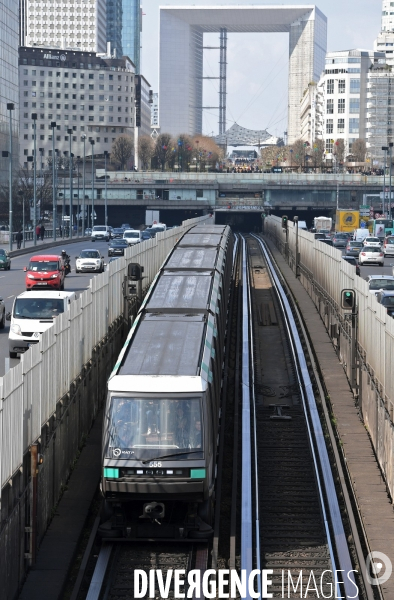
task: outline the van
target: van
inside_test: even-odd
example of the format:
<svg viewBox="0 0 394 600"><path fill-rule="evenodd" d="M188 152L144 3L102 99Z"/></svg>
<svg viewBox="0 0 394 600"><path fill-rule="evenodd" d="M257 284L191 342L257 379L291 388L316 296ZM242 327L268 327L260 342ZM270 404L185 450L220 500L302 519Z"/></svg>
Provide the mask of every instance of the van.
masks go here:
<svg viewBox="0 0 394 600"><path fill-rule="evenodd" d="M64 290L65 270L65 266L61 255L35 255L30 258L28 267L24 267L24 272L26 273L25 280L26 291L37 289Z"/></svg>
<svg viewBox="0 0 394 600"><path fill-rule="evenodd" d="M107 226L102 225L98 225L93 227L91 235L91 241L93 242L97 240L103 240L103 239L108 242L111 238L111 228Z"/></svg>
<svg viewBox="0 0 394 600"><path fill-rule="evenodd" d="M353 236L353 240L356 241L363 242L365 239L366 238L370 236L370 232L369 231L367 228L362 228L360 229L356 229L354 232Z"/></svg>
<svg viewBox="0 0 394 600"><path fill-rule="evenodd" d="M11 321L9 335L9 354L10 358L17 358L17 354L25 352L29 347L39 342L41 334L53 325L54 318L68 310L71 303L76 297L75 292L53 291L31 291L24 292L15 298L11 312L7 314L6 319Z"/></svg>
<svg viewBox="0 0 394 600"><path fill-rule="evenodd" d="M141 232L142 231L138 230L129 229L124 231L123 235L123 239L127 241L128 245L131 246L141 242Z"/></svg>

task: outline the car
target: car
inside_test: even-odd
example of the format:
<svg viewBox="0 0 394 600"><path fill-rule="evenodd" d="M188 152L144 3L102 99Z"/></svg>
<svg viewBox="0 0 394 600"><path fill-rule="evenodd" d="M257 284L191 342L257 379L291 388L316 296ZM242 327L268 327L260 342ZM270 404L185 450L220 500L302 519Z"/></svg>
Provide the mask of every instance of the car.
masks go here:
<svg viewBox="0 0 394 600"><path fill-rule="evenodd" d="M333 246L337 248L342 247L346 247L347 243L349 239L349 234L347 233L342 232L338 232L334 234L332 238Z"/></svg>
<svg viewBox="0 0 394 600"><path fill-rule="evenodd" d="M122 228L114 228L112 234L112 238L115 239L123 238L124 229Z"/></svg>
<svg viewBox="0 0 394 600"><path fill-rule="evenodd" d="M394 276L378 275L370 275L365 279L368 284L370 293L376 295L378 291L385 290L390 291L394 291Z"/></svg>
<svg viewBox="0 0 394 600"><path fill-rule="evenodd" d="M115 261L120 258L122 257L120 256L112 256L108 261L107 265L106 266L106 270L109 270L109 264Z"/></svg>
<svg viewBox="0 0 394 600"><path fill-rule="evenodd" d="M365 264L377 264L383 268L384 262L384 253L380 247L371 246L367 246L362 248L362 250L359 255L359 263L361 267Z"/></svg>
<svg viewBox="0 0 394 600"><path fill-rule="evenodd" d="M383 251L386 257L387 256L394 255L394 236L387 236L384 241L383 244Z"/></svg>
<svg viewBox="0 0 394 600"><path fill-rule="evenodd" d="M358 262L355 257L354 257L343 255L342 258L344 260L348 263L356 267L356 275L360 276L360 268Z"/></svg>
<svg viewBox="0 0 394 600"><path fill-rule="evenodd" d="M3 249L0 249L0 269L6 270L10 270L11 266L11 259L7 250Z"/></svg>
<svg viewBox="0 0 394 600"><path fill-rule="evenodd" d="M108 256L115 256L113 255L123 256L125 250L129 245L126 239L115 239L110 242L109 241L108 250Z"/></svg>
<svg viewBox="0 0 394 600"><path fill-rule="evenodd" d="M141 241L149 240L153 237L149 231L145 230L143 231L141 231Z"/></svg>
<svg viewBox="0 0 394 600"><path fill-rule="evenodd" d="M139 230L132 230L130 229L125 231L123 235L123 239L125 239L130 246L141 242L141 231Z"/></svg>
<svg viewBox="0 0 394 600"><path fill-rule="evenodd" d="M147 228L147 230L151 236L152 237L156 237L156 234L162 232L163 232L167 229L165 227L155 226L150 227L152 228Z"/></svg>
<svg viewBox="0 0 394 600"><path fill-rule="evenodd" d="M389 316L394 317L394 290L392 291L380 291L376 293L376 297L379 303L383 305L386 309Z"/></svg>
<svg viewBox="0 0 394 600"><path fill-rule="evenodd" d="M358 241L353 241L349 240L346 246L345 252L346 256L349 256L358 257L360 253L363 249L363 245L362 242Z"/></svg>
<svg viewBox="0 0 394 600"><path fill-rule="evenodd" d="M381 242L380 238L376 237L367 237L363 242L364 247L368 246L375 247L381 247Z"/></svg>
<svg viewBox="0 0 394 600"><path fill-rule="evenodd" d="M26 274L25 282L27 291L35 289L49 289L64 290L65 268L62 257L58 255L35 255L30 258L28 267L23 267Z"/></svg>
<svg viewBox="0 0 394 600"><path fill-rule="evenodd" d="M110 228L107 226L102 225L100 226L94 226L91 235L91 241L93 242L97 240L101 240L103 239L107 241L107 242L110 240L111 236Z"/></svg>
<svg viewBox="0 0 394 600"><path fill-rule="evenodd" d="M320 233L320 232L318 233L314 233L314 239L317 240L322 240L326 239L326 235L324 233Z"/></svg>
<svg viewBox="0 0 394 600"><path fill-rule="evenodd" d="M123 223L121 226L121 227L124 231L127 230L132 229L129 223Z"/></svg>
<svg viewBox="0 0 394 600"><path fill-rule="evenodd" d="M27 351L29 347L39 342L41 337L41 334L52 326L56 317L68 310L71 303L76 297L75 292L65 292L41 290L37 291L22 292L14 301L12 311L6 315L7 320L11 321L9 333L9 354L10 358L17 358L17 354Z"/></svg>
<svg viewBox="0 0 394 600"><path fill-rule="evenodd" d="M92 233L92 228L86 228L84 234L86 237L90 237Z"/></svg>
<svg viewBox="0 0 394 600"><path fill-rule="evenodd" d="M104 271L104 257L101 255L99 250L93 249L85 249L80 252L79 256L76 257L76 273L85 272L96 272L100 273Z"/></svg>
<svg viewBox="0 0 394 600"><path fill-rule="evenodd" d="M333 246L333 240L328 238L321 238L319 239L318 237L318 241L319 241L326 244L326 245Z"/></svg>

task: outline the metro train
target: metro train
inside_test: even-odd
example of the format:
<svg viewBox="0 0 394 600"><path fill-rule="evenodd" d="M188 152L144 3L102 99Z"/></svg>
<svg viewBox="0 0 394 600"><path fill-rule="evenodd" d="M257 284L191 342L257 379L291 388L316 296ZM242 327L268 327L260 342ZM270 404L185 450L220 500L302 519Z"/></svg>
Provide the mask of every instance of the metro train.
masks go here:
<svg viewBox="0 0 394 600"><path fill-rule="evenodd" d="M101 491L105 500L99 534L105 538L156 539L208 538L212 533L213 494L215 482L223 356L228 303L232 274L234 236L228 226L197 225L181 238L161 268L144 300L109 380L103 427Z"/></svg>

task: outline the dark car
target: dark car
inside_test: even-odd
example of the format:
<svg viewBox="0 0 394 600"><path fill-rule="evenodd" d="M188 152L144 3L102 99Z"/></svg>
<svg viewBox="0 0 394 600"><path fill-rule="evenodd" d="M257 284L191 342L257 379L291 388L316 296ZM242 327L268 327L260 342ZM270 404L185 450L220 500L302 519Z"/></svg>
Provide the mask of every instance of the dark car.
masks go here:
<svg viewBox="0 0 394 600"><path fill-rule="evenodd" d="M125 250L128 246L127 240L121 239L114 239L109 243L108 248L108 255L109 257L114 256L123 256Z"/></svg>
<svg viewBox="0 0 394 600"><path fill-rule="evenodd" d="M382 304L386 308L388 316L394 317L394 291L382 291L384 290L380 291L376 294L377 301Z"/></svg>
<svg viewBox="0 0 394 600"><path fill-rule="evenodd" d="M152 239L153 235L152 235L146 230L145 230L141 232L141 241L143 241L147 240Z"/></svg>
<svg viewBox="0 0 394 600"><path fill-rule="evenodd" d="M10 270L11 266L11 259L7 250L3 249L0 249L0 269L9 270Z"/></svg>
<svg viewBox="0 0 394 600"><path fill-rule="evenodd" d="M343 261L344 260L348 263L356 267L356 275L360 276L360 268L358 262L355 257L347 256L346 255L342 256Z"/></svg>
<svg viewBox="0 0 394 600"><path fill-rule="evenodd" d="M325 243L326 245L333 246L333 240L328 238L318 238L317 237L318 241Z"/></svg>
<svg viewBox="0 0 394 600"><path fill-rule="evenodd" d="M350 234L342 232L339 232L334 234L332 238L334 248L335 247L346 247L347 243L351 236Z"/></svg>
<svg viewBox="0 0 394 600"><path fill-rule="evenodd" d="M326 239L326 235L323 233L314 233L314 238L317 240L322 240Z"/></svg>
<svg viewBox="0 0 394 600"><path fill-rule="evenodd" d="M348 241L347 245L346 246L346 256L349 256L358 257L360 253L363 249L363 244L362 242L352 241Z"/></svg>
<svg viewBox="0 0 394 600"><path fill-rule="evenodd" d="M112 234L113 239L119 239L123 238L123 234L124 232L123 228L114 228Z"/></svg>

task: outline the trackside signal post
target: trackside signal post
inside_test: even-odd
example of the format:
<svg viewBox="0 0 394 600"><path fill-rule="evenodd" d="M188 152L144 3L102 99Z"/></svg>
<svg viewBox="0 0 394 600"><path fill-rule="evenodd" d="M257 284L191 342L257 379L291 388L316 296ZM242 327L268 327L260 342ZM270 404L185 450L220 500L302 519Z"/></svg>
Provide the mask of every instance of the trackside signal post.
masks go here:
<svg viewBox="0 0 394 600"><path fill-rule="evenodd" d="M142 284L144 267L137 263L129 263L127 273L124 277L123 287L124 305L124 318L127 323L128 321L128 317L130 313L129 306L133 299L137 298L140 305L142 301Z"/></svg>
<svg viewBox="0 0 394 600"><path fill-rule="evenodd" d="M357 375L357 349L358 327L358 307L356 301L357 300L355 291L351 289L343 289L341 292L341 308L345 310L350 310L352 313L345 313L345 319L351 320L351 387L357 391L358 390Z"/></svg>
<svg viewBox="0 0 394 600"><path fill-rule="evenodd" d="M295 266L295 272L297 279L300 275L300 263L299 244L299 240L298 235L299 231L298 226L298 216L294 216L293 221L296 227L296 245Z"/></svg>
<svg viewBox="0 0 394 600"><path fill-rule="evenodd" d="M288 220L289 220L287 215L283 215L282 218L282 228L285 232L286 233L285 252L285 256L288 260L289 251L288 236Z"/></svg>

